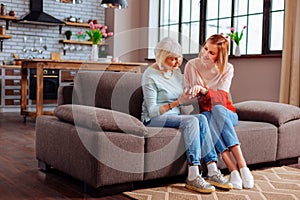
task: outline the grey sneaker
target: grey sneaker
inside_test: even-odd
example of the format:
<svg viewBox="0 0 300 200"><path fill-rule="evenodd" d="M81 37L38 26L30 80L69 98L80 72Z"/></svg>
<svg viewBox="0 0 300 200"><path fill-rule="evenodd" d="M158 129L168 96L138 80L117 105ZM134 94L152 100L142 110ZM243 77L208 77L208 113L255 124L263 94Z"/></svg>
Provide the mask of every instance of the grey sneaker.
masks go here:
<svg viewBox="0 0 300 200"><path fill-rule="evenodd" d="M207 182L200 176L197 177L197 178L191 181L190 182L187 178L186 180L186 184L185 187L192 190L202 193L211 193L215 191L215 187L211 185L211 184Z"/></svg>
<svg viewBox="0 0 300 200"><path fill-rule="evenodd" d="M227 180L225 179L223 175L220 171L221 170L216 171L215 175L212 176L208 176L204 179L212 185L223 189L233 189L233 185Z"/></svg>

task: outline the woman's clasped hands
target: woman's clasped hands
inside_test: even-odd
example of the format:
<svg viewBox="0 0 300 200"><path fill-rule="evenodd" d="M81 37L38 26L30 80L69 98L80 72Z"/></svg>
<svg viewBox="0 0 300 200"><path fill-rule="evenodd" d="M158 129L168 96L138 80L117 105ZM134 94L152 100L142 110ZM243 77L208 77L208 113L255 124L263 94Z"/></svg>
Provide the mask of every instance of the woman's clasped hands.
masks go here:
<svg viewBox="0 0 300 200"><path fill-rule="evenodd" d="M204 87L199 85L194 85L194 86L190 88L187 92L190 94L191 98L194 98L202 94L203 96L206 92L208 90Z"/></svg>

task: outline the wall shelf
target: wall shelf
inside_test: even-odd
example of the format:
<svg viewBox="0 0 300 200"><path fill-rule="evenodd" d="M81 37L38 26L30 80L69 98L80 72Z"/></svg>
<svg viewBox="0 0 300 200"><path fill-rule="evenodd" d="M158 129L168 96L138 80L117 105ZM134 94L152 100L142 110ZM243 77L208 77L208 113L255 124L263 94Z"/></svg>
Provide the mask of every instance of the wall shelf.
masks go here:
<svg viewBox="0 0 300 200"><path fill-rule="evenodd" d="M85 41L71 40L59 40L60 43L67 44L77 44L88 45L92 45L92 42L90 41ZM105 43L101 43L97 45L103 46L101 45L109 45Z"/></svg>
<svg viewBox="0 0 300 200"><path fill-rule="evenodd" d="M13 37L10 35L0 35L0 50L2 53L3 47L3 43L4 39L10 39Z"/></svg>
<svg viewBox="0 0 300 200"><path fill-rule="evenodd" d="M89 24L87 23L82 23L74 22L64 21L66 27L67 26L71 26L80 27L89 28ZM62 26L60 26L59 33L62 34Z"/></svg>
<svg viewBox="0 0 300 200"><path fill-rule="evenodd" d="M70 40L59 40L60 43L63 43L63 45L68 44L83 45L92 45L92 42L90 41L86 41ZM98 46L108 46L108 44L106 43L99 43ZM66 50L64 50L64 55L66 54Z"/></svg>
<svg viewBox="0 0 300 200"><path fill-rule="evenodd" d="M10 29L9 28L9 21L12 20L16 20L16 17L7 15L0 15L0 19L2 19L6 21L6 30Z"/></svg>
<svg viewBox="0 0 300 200"><path fill-rule="evenodd" d="M73 22L65 21L64 23L69 26L71 26L84 27L89 28L90 27L88 23L83 23Z"/></svg>

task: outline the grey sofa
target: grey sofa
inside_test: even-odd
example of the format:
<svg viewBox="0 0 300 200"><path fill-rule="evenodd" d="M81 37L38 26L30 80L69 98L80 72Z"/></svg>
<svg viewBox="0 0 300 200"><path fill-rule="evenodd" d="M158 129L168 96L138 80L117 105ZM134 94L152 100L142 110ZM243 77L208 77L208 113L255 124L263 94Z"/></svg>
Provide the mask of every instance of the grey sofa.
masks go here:
<svg viewBox="0 0 300 200"><path fill-rule="evenodd" d="M82 72L78 73L73 85L64 86L59 88L58 106L55 110L54 116L38 116L36 123L36 156L39 168L47 171L51 166L84 182L85 191L95 196L104 196L135 188L140 183L146 183L155 180L169 179L186 175L187 169L184 144L179 130L170 128L153 128L145 127L140 120L143 97L141 87L141 80L142 74L113 72ZM287 159L300 157L300 150L299 146L300 140L300 109L294 106L277 103L258 101L248 101L235 104L240 120L236 128L243 152L248 164L255 164L273 162ZM222 169L226 167L221 160L218 164Z"/></svg>

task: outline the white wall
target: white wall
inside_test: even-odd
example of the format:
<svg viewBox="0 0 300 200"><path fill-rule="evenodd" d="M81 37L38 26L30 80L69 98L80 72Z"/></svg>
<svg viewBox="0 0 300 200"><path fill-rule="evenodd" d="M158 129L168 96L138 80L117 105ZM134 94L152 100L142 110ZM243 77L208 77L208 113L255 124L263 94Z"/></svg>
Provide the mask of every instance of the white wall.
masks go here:
<svg viewBox="0 0 300 200"><path fill-rule="evenodd" d="M114 57L118 57L122 61L141 62L145 62L144 59L148 57L148 44L149 24L148 20L149 12L149 0L127 0L129 7L125 9L119 10L106 9L106 24L114 27L114 31L115 33L114 38L109 41L111 47L110 52Z"/></svg>
<svg viewBox="0 0 300 200"><path fill-rule="evenodd" d="M235 66L235 75L233 79L231 91L234 102L238 102L246 100L264 100L277 102L279 99L279 90L281 67L281 57L248 57L230 58L230 62ZM158 12L157 8L154 7L158 0L128 0L129 8L121 11L118 10L111 14L114 16L114 27L117 34L123 32L135 30L137 34L124 34L124 36L115 39L114 50L114 54L117 56L121 56L123 61L139 61L144 62L144 59L148 57L147 51L144 47L148 45L155 46L155 42L148 40L148 34L152 34L151 29L155 28L155 22L157 19L153 19L146 18L149 16L149 12ZM136 51L130 51L133 49L139 49ZM109 16L105 18L109 21ZM143 30L148 28L148 31Z"/></svg>
<svg viewBox="0 0 300 200"><path fill-rule="evenodd" d="M230 61L234 66L235 71L234 76L232 83L231 91L232 97L234 102L238 102L246 100L263 100L277 102L279 101L280 78L281 70L281 57L272 57L264 58L266 57L256 58L244 58L231 58Z"/></svg>

